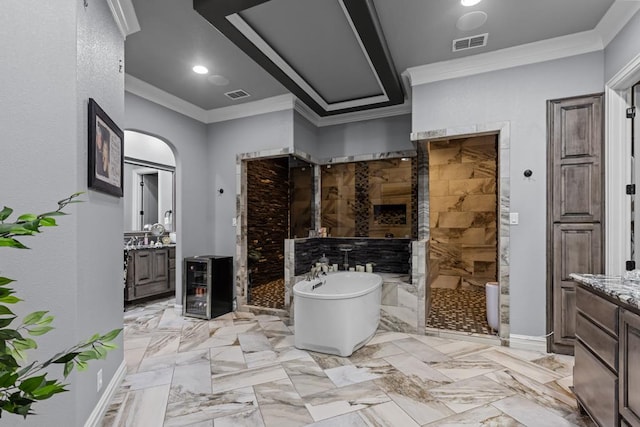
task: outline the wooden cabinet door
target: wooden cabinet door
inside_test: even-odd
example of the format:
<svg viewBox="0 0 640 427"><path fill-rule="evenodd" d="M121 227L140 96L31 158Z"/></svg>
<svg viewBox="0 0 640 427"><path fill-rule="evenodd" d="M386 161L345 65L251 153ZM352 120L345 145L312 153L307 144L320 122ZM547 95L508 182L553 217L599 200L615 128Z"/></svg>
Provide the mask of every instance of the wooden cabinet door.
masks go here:
<svg viewBox="0 0 640 427"><path fill-rule="evenodd" d="M636 427L640 426L640 316L627 310L620 310L620 332L619 337L620 353L619 370L620 368L619 391L619 412L626 421L628 425Z"/></svg>
<svg viewBox="0 0 640 427"><path fill-rule="evenodd" d="M153 274L153 281L168 281L168 270L169 266L168 255L168 250L164 249L157 249L152 252Z"/></svg>
<svg viewBox="0 0 640 427"><path fill-rule="evenodd" d="M548 341L548 351L573 355L573 346L575 339L575 286L569 278L570 273L603 273L602 224L603 202L603 172L602 168L603 136L603 94L548 101L548 139L547 232L548 238L547 267L547 328L552 333Z"/></svg>
<svg viewBox="0 0 640 427"><path fill-rule="evenodd" d="M152 255L152 251L144 250L137 250L134 255L135 265L135 270L134 274L135 280L134 282L136 286L142 285L150 283L154 281L153 272Z"/></svg>
<svg viewBox="0 0 640 427"><path fill-rule="evenodd" d="M573 346L575 338L576 312L576 286L569 274L578 272L585 273L591 273L598 272L601 264L601 229L599 224L554 224L554 244L553 249L554 269L553 273L554 283L553 295L554 303L554 321L553 325L554 331L554 343L558 345Z"/></svg>

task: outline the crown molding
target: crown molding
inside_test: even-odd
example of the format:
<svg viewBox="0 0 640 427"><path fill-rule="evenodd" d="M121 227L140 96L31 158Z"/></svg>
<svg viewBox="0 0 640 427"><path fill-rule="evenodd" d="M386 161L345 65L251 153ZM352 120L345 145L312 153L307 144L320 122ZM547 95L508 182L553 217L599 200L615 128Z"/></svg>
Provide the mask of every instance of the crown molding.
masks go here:
<svg viewBox="0 0 640 427"><path fill-rule="evenodd" d="M111 11L115 21L124 39L129 35L137 32L141 30L133 4L131 0L107 0L107 3Z"/></svg>
<svg viewBox="0 0 640 427"><path fill-rule="evenodd" d="M508 48L458 59L408 68L406 71L413 86L494 71L567 57L598 51L604 48L600 35L594 30Z"/></svg>
<svg viewBox="0 0 640 427"><path fill-rule="evenodd" d="M199 107L139 79L128 74L125 74L125 91L129 92L136 95L174 111L204 123L206 122L207 111Z"/></svg>
<svg viewBox="0 0 640 427"><path fill-rule="evenodd" d="M231 106L214 109L205 112L205 124L213 123L236 119L273 112L288 110L293 110L295 102L295 97L291 94L285 94L259 100Z"/></svg>
<svg viewBox="0 0 640 427"><path fill-rule="evenodd" d="M616 0L611 6L602 18L596 27L595 30L601 37L604 47L606 47L624 27L640 8L640 0Z"/></svg>

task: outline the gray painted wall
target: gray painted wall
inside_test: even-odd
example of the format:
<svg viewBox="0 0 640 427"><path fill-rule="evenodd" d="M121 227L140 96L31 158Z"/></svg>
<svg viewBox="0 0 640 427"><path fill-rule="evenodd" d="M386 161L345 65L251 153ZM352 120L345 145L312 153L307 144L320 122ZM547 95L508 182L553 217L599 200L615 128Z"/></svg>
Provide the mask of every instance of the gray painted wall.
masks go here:
<svg viewBox="0 0 640 427"><path fill-rule="evenodd" d="M418 86L413 89L413 132L492 122L509 121L511 128L511 155L510 162L511 184L511 212L520 212L520 225L512 226L510 231L511 253L510 263L511 279L511 333L538 337L545 334L546 322L546 112L546 100L599 92L603 91L604 52L598 52L563 59ZM531 169L534 175L529 179L523 177L524 169Z"/></svg>
<svg viewBox="0 0 640 427"><path fill-rule="evenodd" d="M293 148L293 112L288 110L210 124L208 130L209 151L208 160L210 171L209 181L211 185L206 194L211 204L215 246L215 254L230 256L235 256L236 246L236 229L232 225L232 220L236 214L236 154L247 153L261 150ZM217 190L221 188L225 191L222 195Z"/></svg>
<svg viewBox="0 0 640 427"><path fill-rule="evenodd" d="M415 149L410 140L411 126L411 114L396 116L323 127L318 129L318 156L322 159L362 154L410 150Z"/></svg>
<svg viewBox="0 0 640 427"><path fill-rule="evenodd" d="M176 212L174 216L177 236L176 259L176 292L177 302L181 305L182 258L211 253L214 249L214 228L210 225L214 222L209 209L211 186L208 178L210 166L206 155L207 151L206 125L202 123L132 94L125 92L125 128L154 136L166 142L173 150L176 161Z"/></svg>
<svg viewBox="0 0 640 427"><path fill-rule="evenodd" d="M93 97L117 124L123 122L124 74L118 73L118 59L124 59L124 43L105 2L91 2L86 10L80 2L45 3L30 0L5 3L0 19L3 35L0 39L0 50L9 61L3 61L0 70L2 85L0 100L3 154L0 158L0 181L2 185L2 203L15 208L17 212L42 212L55 208L57 200L77 191L87 190L87 98ZM83 197L84 203L73 205L67 209L71 215L59 219L60 227L46 230L43 235L28 240L31 251L1 249L0 265L3 275L17 279L16 288L24 301L15 310L22 315L35 310L48 309L55 318L55 330L38 339L39 349L30 354L30 360L43 359L92 335L122 326L122 199L89 190ZM86 372L73 374L67 379L69 391L33 407L39 415L26 420L8 415L2 419L3 425L48 426L82 426L123 360L122 341L119 337L120 349L110 353L107 360L91 364ZM96 392L96 371L103 368L104 387L100 393Z"/></svg>
<svg viewBox="0 0 640 427"><path fill-rule="evenodd" d="M609 44L605 50L605 82L609 81L616 73L632 60L640 53L638 47L638 40L640 40L640 12L637 12L626 25Z"/></svg>
<svg viewBox="0 0 640 427"><path fill-rule="evenodd" d="M318 128L297 112L294 111L294 144L296 149L304 152L316 158L320 155L318 148Z"/></svg>

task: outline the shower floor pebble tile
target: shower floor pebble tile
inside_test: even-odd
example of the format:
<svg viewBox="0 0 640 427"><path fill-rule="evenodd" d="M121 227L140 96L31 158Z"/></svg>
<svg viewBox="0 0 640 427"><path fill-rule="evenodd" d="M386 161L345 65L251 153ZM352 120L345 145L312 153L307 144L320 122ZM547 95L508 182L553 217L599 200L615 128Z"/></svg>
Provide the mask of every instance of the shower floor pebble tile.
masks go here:
<svg viewBox="0 0 640 427"><path fill-rule="evenodd" d="M125 312L124 350L128 374L114 396L102 420L101 426L161 427L176 426L208 427L281 426L442 426L481 425L537 427L543 425L592 427L593 423L578 412L571 390L573 358L539 352L525 351L455 340L385 331L379 331L368 344L347 358L295 349L287 319L241 312L230 313L213 320L180 319L175 313L173 300L163 300ZM202 335L202 328L209 329L209 336Z"/></svg>

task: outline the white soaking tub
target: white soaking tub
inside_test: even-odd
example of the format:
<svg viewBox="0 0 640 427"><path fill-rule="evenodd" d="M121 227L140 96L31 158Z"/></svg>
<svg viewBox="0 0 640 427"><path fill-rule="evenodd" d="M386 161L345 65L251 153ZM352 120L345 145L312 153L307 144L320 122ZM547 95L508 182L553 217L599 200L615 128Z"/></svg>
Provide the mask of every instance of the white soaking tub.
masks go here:
<svg viewBox="0 0 640 427"><path fill-rule="evenodd" d="M382 278L377 274L360 272L337 272L309 281L305 280L297 283L293 287L294 307L295 348L333 354L346 357L364 345L373 337L378 327L380 316Z"/></svg>

